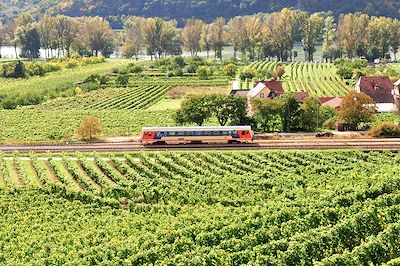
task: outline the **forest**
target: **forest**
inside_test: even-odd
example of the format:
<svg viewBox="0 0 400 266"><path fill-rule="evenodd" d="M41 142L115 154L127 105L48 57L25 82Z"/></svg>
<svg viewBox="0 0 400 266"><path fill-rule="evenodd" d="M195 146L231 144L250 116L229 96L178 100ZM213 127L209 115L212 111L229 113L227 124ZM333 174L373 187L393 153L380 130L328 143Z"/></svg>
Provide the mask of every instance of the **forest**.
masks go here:
<svg viewBox="0 0 400 266"><path fill-rule="evenodd" d="M206 0L202 1L192 0L137 0L133 1L123 0L117 0L113 1L107 0L92 1L86 0L0 0L0 15L2 18L15 17L23 11L29 10L35 14L38 18L46 12L54 14L64 14L70 16L99 16L106 17L110 20L113 27L122 27L123 16L161 17L165 19L176 19L181 27L186 19L195 17L210 22L217 17L223 17L227 19L240 15L247 15L262 12L270 13L278 11L285 7L289 7L310 12L332 11L336 18L343 13L363 12L369 15L380 16L399 17L400 13L400 2L393 0L354 0L350 1L346 0L321 1L311 0ZM175 11L179 9L179 13Z"/></svg>

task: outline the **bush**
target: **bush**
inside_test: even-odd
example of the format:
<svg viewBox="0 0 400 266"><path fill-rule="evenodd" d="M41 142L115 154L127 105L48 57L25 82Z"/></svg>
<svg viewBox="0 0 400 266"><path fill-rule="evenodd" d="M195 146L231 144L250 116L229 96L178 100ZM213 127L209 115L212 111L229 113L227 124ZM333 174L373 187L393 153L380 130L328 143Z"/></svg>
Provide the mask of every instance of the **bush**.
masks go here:
<svg viewBox="0 0 400 266"><path fill-rule="evenodd" d="M226 75L232 77L230 78L234 78L236 75L237 70L237 66L234 64L231 63L226 65L223 68L223 73Z"/></svg>
<svg viewBox="0 0 400 266"><path fill-rule="evenodd" d="M209 77L213 75L212 70L208 67L202 66L198 68L196 72L200 79L205 80L209 79Z"/></svg>
<svg viewBox="0 0 400 266"><path fill-rule="evenodd" d="M116 80L116 84L124 86L128 84L129 82L129 75L125 74L121 74L117 76Z"/></svg>
<svg viewBox="0 0 400 266"><path fill-rule="evenodd" d="M186 66L185 71L188 73L196 73L197 69L197 66L194 64L190 64Z"/></svg>
<svg viewBox="0 0 400 266"><path fill-rule="evenodd" d="M44 64L39 63L35 61L31 62L29 62L25 64L25 68L28 75L31 76L44 76L46 72L44 67L43 66Z"/></svg>
<svg viewBox="0 0 400 266"><path fill-rule="evenodd" d="M396 124L393 122L385 121L372 128L369 132L370 135L374 137L400 137L400 125Z"/></svg>
<svg viewBox="0 0 400 266"><path fill-rule="evenodd" d="M131 73L138 74L143 72L144 70L145 69L141 66L131 64L131 65L128 66L129 72Z"/></svg>
<svg viewBox="0 0 400 266"><path fill-rule="evenodd" d="M241 80L250 79L250 80L257 76L257 71L255 69L249 68L248 68L249 67L242 69L239 74L239 77Z"/></svg>
<svg viewBox="0 0 400 266"><path fill-rule="evenodd" d="M13 62L6 64L5 63L2 67L3 69L2 76L6 78L25 78L26 76L26 72L24 63L21 61L16 61L18 62Z"/></svg>
<svg viewBox="0 0 400 266"><path fill-rule="evenodd" d="M99 119L95 117L87 116L88 117L84 117L77 131L78 134L82 140L94 140L98 138L102 131L101 126L100 120Z"/></svg>

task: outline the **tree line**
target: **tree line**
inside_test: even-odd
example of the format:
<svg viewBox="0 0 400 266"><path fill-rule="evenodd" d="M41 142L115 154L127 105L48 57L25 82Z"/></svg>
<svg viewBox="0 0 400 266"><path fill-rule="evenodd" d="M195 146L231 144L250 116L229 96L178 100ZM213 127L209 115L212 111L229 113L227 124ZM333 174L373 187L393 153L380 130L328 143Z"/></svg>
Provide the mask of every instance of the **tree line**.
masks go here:
<svg viewBox="0 0 400 266"><path fill-rule="evenodd" d="M293 50L295 42L301 41L306 61L313 61L317 46L322 44L323 56L327 61L342 57L363 57L371 61L378 58L388 58L390 52L397 53L400 46L400 20L391 18L370 16L359 13L341 15L337 20L329 13L312 13L285 8L276 13L236 17L227 21L223 17L216 18L211 24L199 19L188 19L183 28L178 28L177 20L167 20L160 18L125 17L123 31L113 31L108 21L100 17L82 17L74 18L61 15L55 16L44 15L38 22L31 16L25 13L0 25L0 44L7 42L21 47L21 56L29 58L38 58L40 46L46 50L46 57L70 56L72 50L81 55L96 55L101 54L107 57L117 48L122 48L124 57L137 59L143 52L154 59L173 55L180 55L184 50L194 57L200 52L213 53L215 59L222 59L222 52L225 46L229 45L233 46L235 58L239 52L243 60L258 60L275 58L279 61L291 61L299 55Z"/></svg>

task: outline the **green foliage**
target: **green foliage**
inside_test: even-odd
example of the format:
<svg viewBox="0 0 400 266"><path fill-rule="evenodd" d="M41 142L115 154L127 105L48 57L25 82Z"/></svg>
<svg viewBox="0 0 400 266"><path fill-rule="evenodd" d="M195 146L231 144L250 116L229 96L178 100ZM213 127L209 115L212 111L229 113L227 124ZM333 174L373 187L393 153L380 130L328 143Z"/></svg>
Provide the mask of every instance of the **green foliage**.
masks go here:
<svg viewBox="0 0 400 266"><path fill-rule="evenodd" d="M3 73L2 71L2 76L5 78L25 78L26 76L26 72L24 63L21 61L16 61L18 62L13 62L5 64L2 65Z"/></svg>
<svg viewBox="0 0 400 266"><path fill-rule="evenodd" d="M332 151L309 151L195 152L186 152L74 154L46 154L47 161L33 155L1 155L0 160L0 207L3 217L0 244L4 247L0 257L4 265L30 264L53 265L57 263L79 265L93 264L165 265L237 265L241 263L252 265L343 265L353 265L394 265L400 255L399 194L398 190L399 154L390 152ZM42 250L32 256L32 249Z"/></svg>
<svg viewBox="0 0 400 266"><path fill-rule="evenodd" d="M206 95L191 95L190 97L182 102L181 107L175 114L174 118L176 123L180 125L189 124L195 124L201 127L212 115L212 110L213 101L212 96Z"/></svg>
<svg viewBox="0 0 400 266"><path fill-rule="evenodd" d="M257 76L257 71L253 68L247 67L240 70L239 75L240 80L243 80L250 79L250 80Z"/></svg>
<svg viewBox="0 0 400 266"><path fill-rule="evenodd" d="M119 85L123 86L128 85L129 81L129 75L125 74L119 74L116 79L116 84Z"/></svg>
<svg viewBox="0 0 400 266"><path fill-rule="evenodd" d="M198 67L196 72L199 78L199 79L204 80L206 80L210 78L213 74L212 70L210 70L212 69L206 66L201 66L199 67Z"/></svg>
<svg viewBox="0 0 400 266"><path fill-rule="evenodd" d="M230 76L232 78L234 78L236 75L236 71L237 73L238 68L235 64L229 63L231 64L228 64L223 67L223 71L225 75Z"/></svg>
<svg viewBox="0 0 400 266"><path fill-rule="evenodd" d="M375 137L390 137L395 138L400 137L400 126L398 123L396 124L392 122L386 121L388 122L382 122L379 124L374 126L369 132L369 134Z"/></svg>

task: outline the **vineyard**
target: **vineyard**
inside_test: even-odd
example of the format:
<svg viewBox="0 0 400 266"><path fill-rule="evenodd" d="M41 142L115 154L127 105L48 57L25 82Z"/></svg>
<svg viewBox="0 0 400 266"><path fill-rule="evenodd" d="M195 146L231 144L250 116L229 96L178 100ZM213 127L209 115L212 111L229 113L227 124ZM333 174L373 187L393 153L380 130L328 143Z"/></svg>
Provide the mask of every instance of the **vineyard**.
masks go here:
<svg viewBox="0 0 400 266"><path fill-rule="evenodd" d="M347 85L336 73L334 64L322 63L293 62L285 66L286 73L283 78L283 85L285 90L289 92L302 91L308 92L311 95L316 97L325 96L340 96L344 95L352 89L351 86ZM261 70L274 71L278 63L273 61L259 61L251 64L250 67L260 71Z"/></svg>
<svg viewBox="0 0 400 266"><path fill-rule="evenodd" d="M87 93L67 98L61 98L49 101L41 105L31 107L32 109L39 110L47 110L54 109L58 110L63 109L103 110L109 110L113 109L122 110L127 110L146 109L164 98L165 93L172 87L161 85L154 85L152 86L148 85L144 86L121 88L110 88L100 89Z"/></svg>
<svg viewBox="0 0 400 266"><path fill-rule="evenodd" d="M351 151L309 152L227 152L94 154L86 155L78 154L59 157L55 155L0 157L0 210L2 215L0 241L0 261L7 265L52 265L56 264L79 265L331 265L397 265L400 255L400 192L400 155L392 153L366 153Z"/></svg>
<svg viewBox="0 0 400 266"><path fill-rule="evenodd" d="M5 143L21 143L51 141L70 141L77 140L76 131L84 116L94 116L100 119L104 136L127 136L138 135L142 127L147 126L173 126L174 122L172 117L173 111L165 110L161 112L157 111L141 110L82 110L78 108L73 110L58 110L54 109L44 110L0 110L0 142Z"/></svg>

